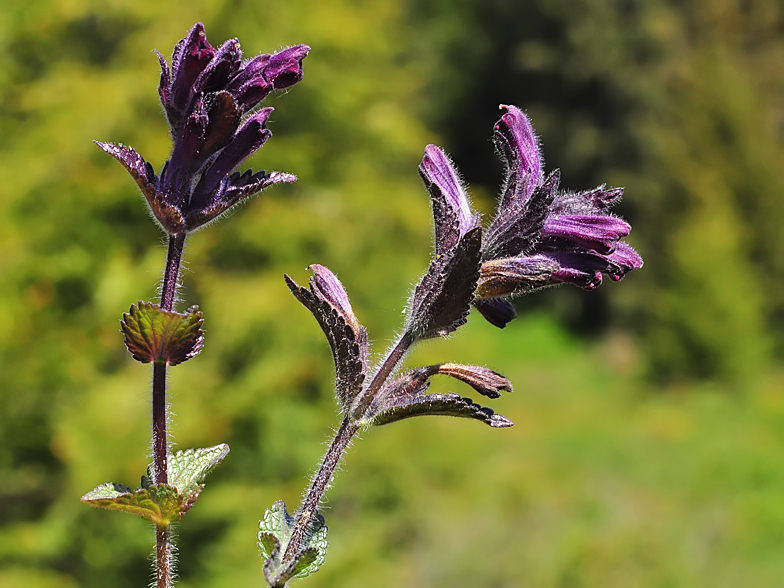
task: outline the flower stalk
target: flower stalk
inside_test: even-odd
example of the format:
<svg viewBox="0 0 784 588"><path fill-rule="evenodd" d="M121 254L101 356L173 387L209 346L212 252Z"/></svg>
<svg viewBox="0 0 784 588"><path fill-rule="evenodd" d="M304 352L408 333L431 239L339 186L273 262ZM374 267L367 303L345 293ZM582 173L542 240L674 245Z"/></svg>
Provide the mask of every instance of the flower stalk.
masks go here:
<svg viewBox="0 0 784 588"><path fill-rule="evenodd" d="M168 448L167 427L168 421L166 391L167 362L153 362L152 410L153 430L153 483L158 484L168 484ZM168 243L167 261L164 271L161 289L161 309L165 311L173 311L186 235L185 232L169 236ZM169 588L172 583L172 560L171 529L170 524L157 525L156 534L156 574L157 588Z"/></svg>

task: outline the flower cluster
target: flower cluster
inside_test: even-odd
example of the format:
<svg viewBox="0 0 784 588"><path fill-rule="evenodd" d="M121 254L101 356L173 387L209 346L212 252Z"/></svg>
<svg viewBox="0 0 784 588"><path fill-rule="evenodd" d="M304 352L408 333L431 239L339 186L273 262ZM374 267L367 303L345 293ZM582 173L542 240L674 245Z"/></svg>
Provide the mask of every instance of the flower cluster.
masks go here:
<svg viewBox="0 0 784 588"><path fill-rule="evenodd" d="M494 143L506 166L506 174L496 215L482 238L478 277L473 304L489 322L502 328L517 315L508 297L563 283L570 283L589 290L599 287L603 273L619 281L630 271L642 267L643 261L633 248L621 240L630 233L631 227L624 220L609 213L610 207L621 199L623 188L608 189L603 185L586 192L558 192L560 176L558 170L545 177L537 138L527 116L515 106L502 106L507 111L495 125ZM429 145L419 170L433 201L437 261L447 247L458 247L479 225L477 216L473 213L454 166L440 148Z"/></svg>
<svg viewBox="0 0 784 588"><path fill-rule="evenodd" d="M175 44L170 67L160 53L161 77L158 91L171 129L173 146L170 158L158 176L150 165L130 147L105 143L96 143L124 165L141 189L156 219L170 235L189 232L214 219L242 200L276 183L296 181L296 176L278 172L232 172L272 136L266 124L273 108L253 109L273 90L290 87L302 79L302 61L310 51L307 45L297 45L273 54L262 54L243 62L239 41L231 39L216 49L207 41L203 25L198 22L185 38Z"/></svg>

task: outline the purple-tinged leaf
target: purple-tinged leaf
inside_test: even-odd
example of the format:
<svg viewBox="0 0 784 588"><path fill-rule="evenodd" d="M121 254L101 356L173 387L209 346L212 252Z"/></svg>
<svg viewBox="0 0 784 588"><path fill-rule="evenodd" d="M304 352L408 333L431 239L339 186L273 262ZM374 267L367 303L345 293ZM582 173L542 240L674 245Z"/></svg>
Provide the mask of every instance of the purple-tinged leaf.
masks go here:
<svg viewBox="0 0 784 588"><path fill-rule="evenodd" d="M136 514L155 523L159 527L164 527L180 520L183 512L184 499L173 486L165 485L152 485L134 491L127 487L119 484L108 483L99 486L81 498L82 502L101 508Z"/></svg>
<svg viewBox="0 0 784 588"><path fill-rule="evenodd" d="M143 158L130 147L94 141L100 148L121 163L136 182L145 198L154 217L164 230L172 234L179 233L185 230L185 222L179 209L168 203L164 197L158 190L157 181L150 165L145 162Z"/></svg>
<svg viewBox="0 0 784 588"><path fill-rule="evenodd" d="M437 256L412 294L406 319L405 330L416 339L423 339L447 335L465 323L471 304L479 275L481 250L481 226L471 230L461 238L457 245L445 253Z"/></svg>
<svg viewBox="0 0 784 588"><path fill-rule="evenodd" d="M478 298L473 301L473 305L482 315L488 322L497 327L503 329L506 325L517 317L517 313L513 304L504 298Z"/></svg>
<svg viewBox="0 0 784 588"><path fill-rule="evenodd" d="M121 323L126 345L135 360L145 363L155 362L176 365L196 356L203 346L204 336L202 329L203 321L202 314L195 305L182 314L171 311L164 311L158 305L139 301L138 305L132 305L129 312L124 314Z"/></svg>
<svg viewBox="0 0 784 588"><path fill-rule="evenodd" d="M296 176L281 172L272 172L268 174L263 170L254 174L251 169L243 173L235 172L223 180L217 190L207 196L207 204L193 210L189 213L186 219L186 227L188 231L192 231L214 220L239 203L271 186L281 183L292 183L298 180Z"/></svg>
<svg viewBox="0 0 784 588"><path fill-rule="evenodd" d="M530 197L523 201L515 201L508 207L499 207L495 218L488 229L483 246L483 259L488 260L500 258L517 256L530 252L541 238L541 232L547 219L550 207L556 195L560 180L560 172L556 169L543 184L534 190Z"/></svg>
<svg viewBox="0 0 784 588"><path fill-rule="evenodd" d="M505 417L496 413L491 409L476 404L469 398L464 398L456 394L417 394L412 396L400 396L388 398L388 403L378 407L376 411L371 413L366 417L369 424L382 425L417 416L432 415L450 416L475 419L495 428L511 427L514 423Z"/></svg>
<svg viewBox="0 0 784 588"><path fill-rule="evenodd" d="M564 215L589 215L600 216L606 214L609 209L621 199L624 192L624 188L607 188L604 184L586 192L566 192L557 196L551 208L551 214L555 216Z"/></svg>
<svg viewBox="0 0 784 588"><path fill-rule="evenodd" d="M479 225L479 215L473 213L461 182L451 161L441 149L434 145L428 145L425 150L425 155L419 167L419 173L431 196L435 230L435 254L442 254L454 247L465 233Z"/></svg>
<svg viewBox="0 0 784 588"><path fill-rule="evenodd" d="M367 373L368 340L365 328L360 325L353 312L344 288L337 278L327 267L313 264L310 268L313 272L308 288L300 287L286 274L285 279L288 286L297 299L312 312L325 334L330 345L335 363L337 400L344 411L348 411L352 403L361 390Z"/></svg>

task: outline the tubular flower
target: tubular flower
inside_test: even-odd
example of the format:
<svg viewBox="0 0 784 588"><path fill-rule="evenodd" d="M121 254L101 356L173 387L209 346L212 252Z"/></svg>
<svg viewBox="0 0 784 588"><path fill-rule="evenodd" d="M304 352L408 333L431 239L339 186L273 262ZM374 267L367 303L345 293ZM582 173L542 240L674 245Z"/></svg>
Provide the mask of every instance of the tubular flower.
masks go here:
<svg viewBox="0 0 784 588"><path fill-rule="evenodd" d="M642 267L643 261L635 250L622 240L632 229L627 222L609 213L610 207L620 200L623 189L601 186L586 192L559 192L560 174L557 170L545 177L537 138L527 116L515 106L501 106L507 111L495 125L494 142L507 168L496 215L482 237L479 278L472 303L488 321L501 328L516 317L516 311L507 298L562 283L570 283L589 291L601 285L603 273L618 282L630 271ZM432 145L427 148L420 172L432 197L436 222L436 254L440 256L439 243L451 245L463 239L468 229L479 226L478 217L473 214L457 174L450 161L439 149Z"/></svg>
<svg viewBox="0 0 784 588"><path fill-rule="evenodd" d="M207 41L203 25L198 22L185 38L175 44L170 67L159 53L161 76L158 90L171 130L173 146L170 158L156 176L151 165L130 147L96 142L100 147L123 164L141 189L156 219L169 234L191 231L212 220L239 202L273 184L296 181L296 176L279 172L232 172L272 136L266 124L273 108L253 109L273 90L290 87L302 79L302 61L308 54L309 46L297 45L273 54L263 54L243 62L239 41L231 39L216 49Z"/></svg>

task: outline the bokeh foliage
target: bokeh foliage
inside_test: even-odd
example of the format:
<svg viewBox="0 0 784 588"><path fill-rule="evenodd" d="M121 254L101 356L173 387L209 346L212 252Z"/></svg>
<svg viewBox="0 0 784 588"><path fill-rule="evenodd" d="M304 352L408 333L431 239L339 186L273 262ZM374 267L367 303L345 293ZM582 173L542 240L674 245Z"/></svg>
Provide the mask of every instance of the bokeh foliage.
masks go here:
<svg viewBox="0 0 784 588"><path fill-rule="evenodd" d="M784 572L784 380L771 368L784 352L784 208L783 189L784 67L783 9L777 1L460 0L183 3L10 0L0 8L0 566L0 586L142 586L148 581L152 533L141 520L86 508L78 497L107 479L135 487L148 462L150 371L126 355L118 322L133 301L153 299L166 251L135 187L123 169L90 143L94 139L132 144L158 168L168 152L167 131L155 90L158 73L153 47L165 53L199 19L215 44L236 35L248 55L302 41L312 46L301 85L273 98L272 139L253 159L255 167L295 173L299 183L275 189L189 240L181 310L195 303L205 312L206 348L198 358L172 370L173 433L179 449L228 442L233 450L180 526L181 586L261 585L263 576L254 541L258 519L277 498L295 504L336 420L328 348L316 324L282 284L284 271L304 282L310 262L335 270L380 352L398 328L408 289L426 266L431 244L429 202L415 171L425 145L435 141L454 156L480 209L491 210L501 171L489 141L499 102L527 108L542 139L548 168L562 167L564 185L580 190L604 182L628 187L622 212L635 226L631 238L647 262L644 269L590 294L562 287L520 300L521 319L501 332L475 319L450 341L431 343L410 360L412 364L449 360L488 365L512 379L517 391L493 404L518 424L504 433L452 420L420 419L368 432L349 454L326 511L332 545L322 571L304 581L315 586L776 586Z"/></svg>

